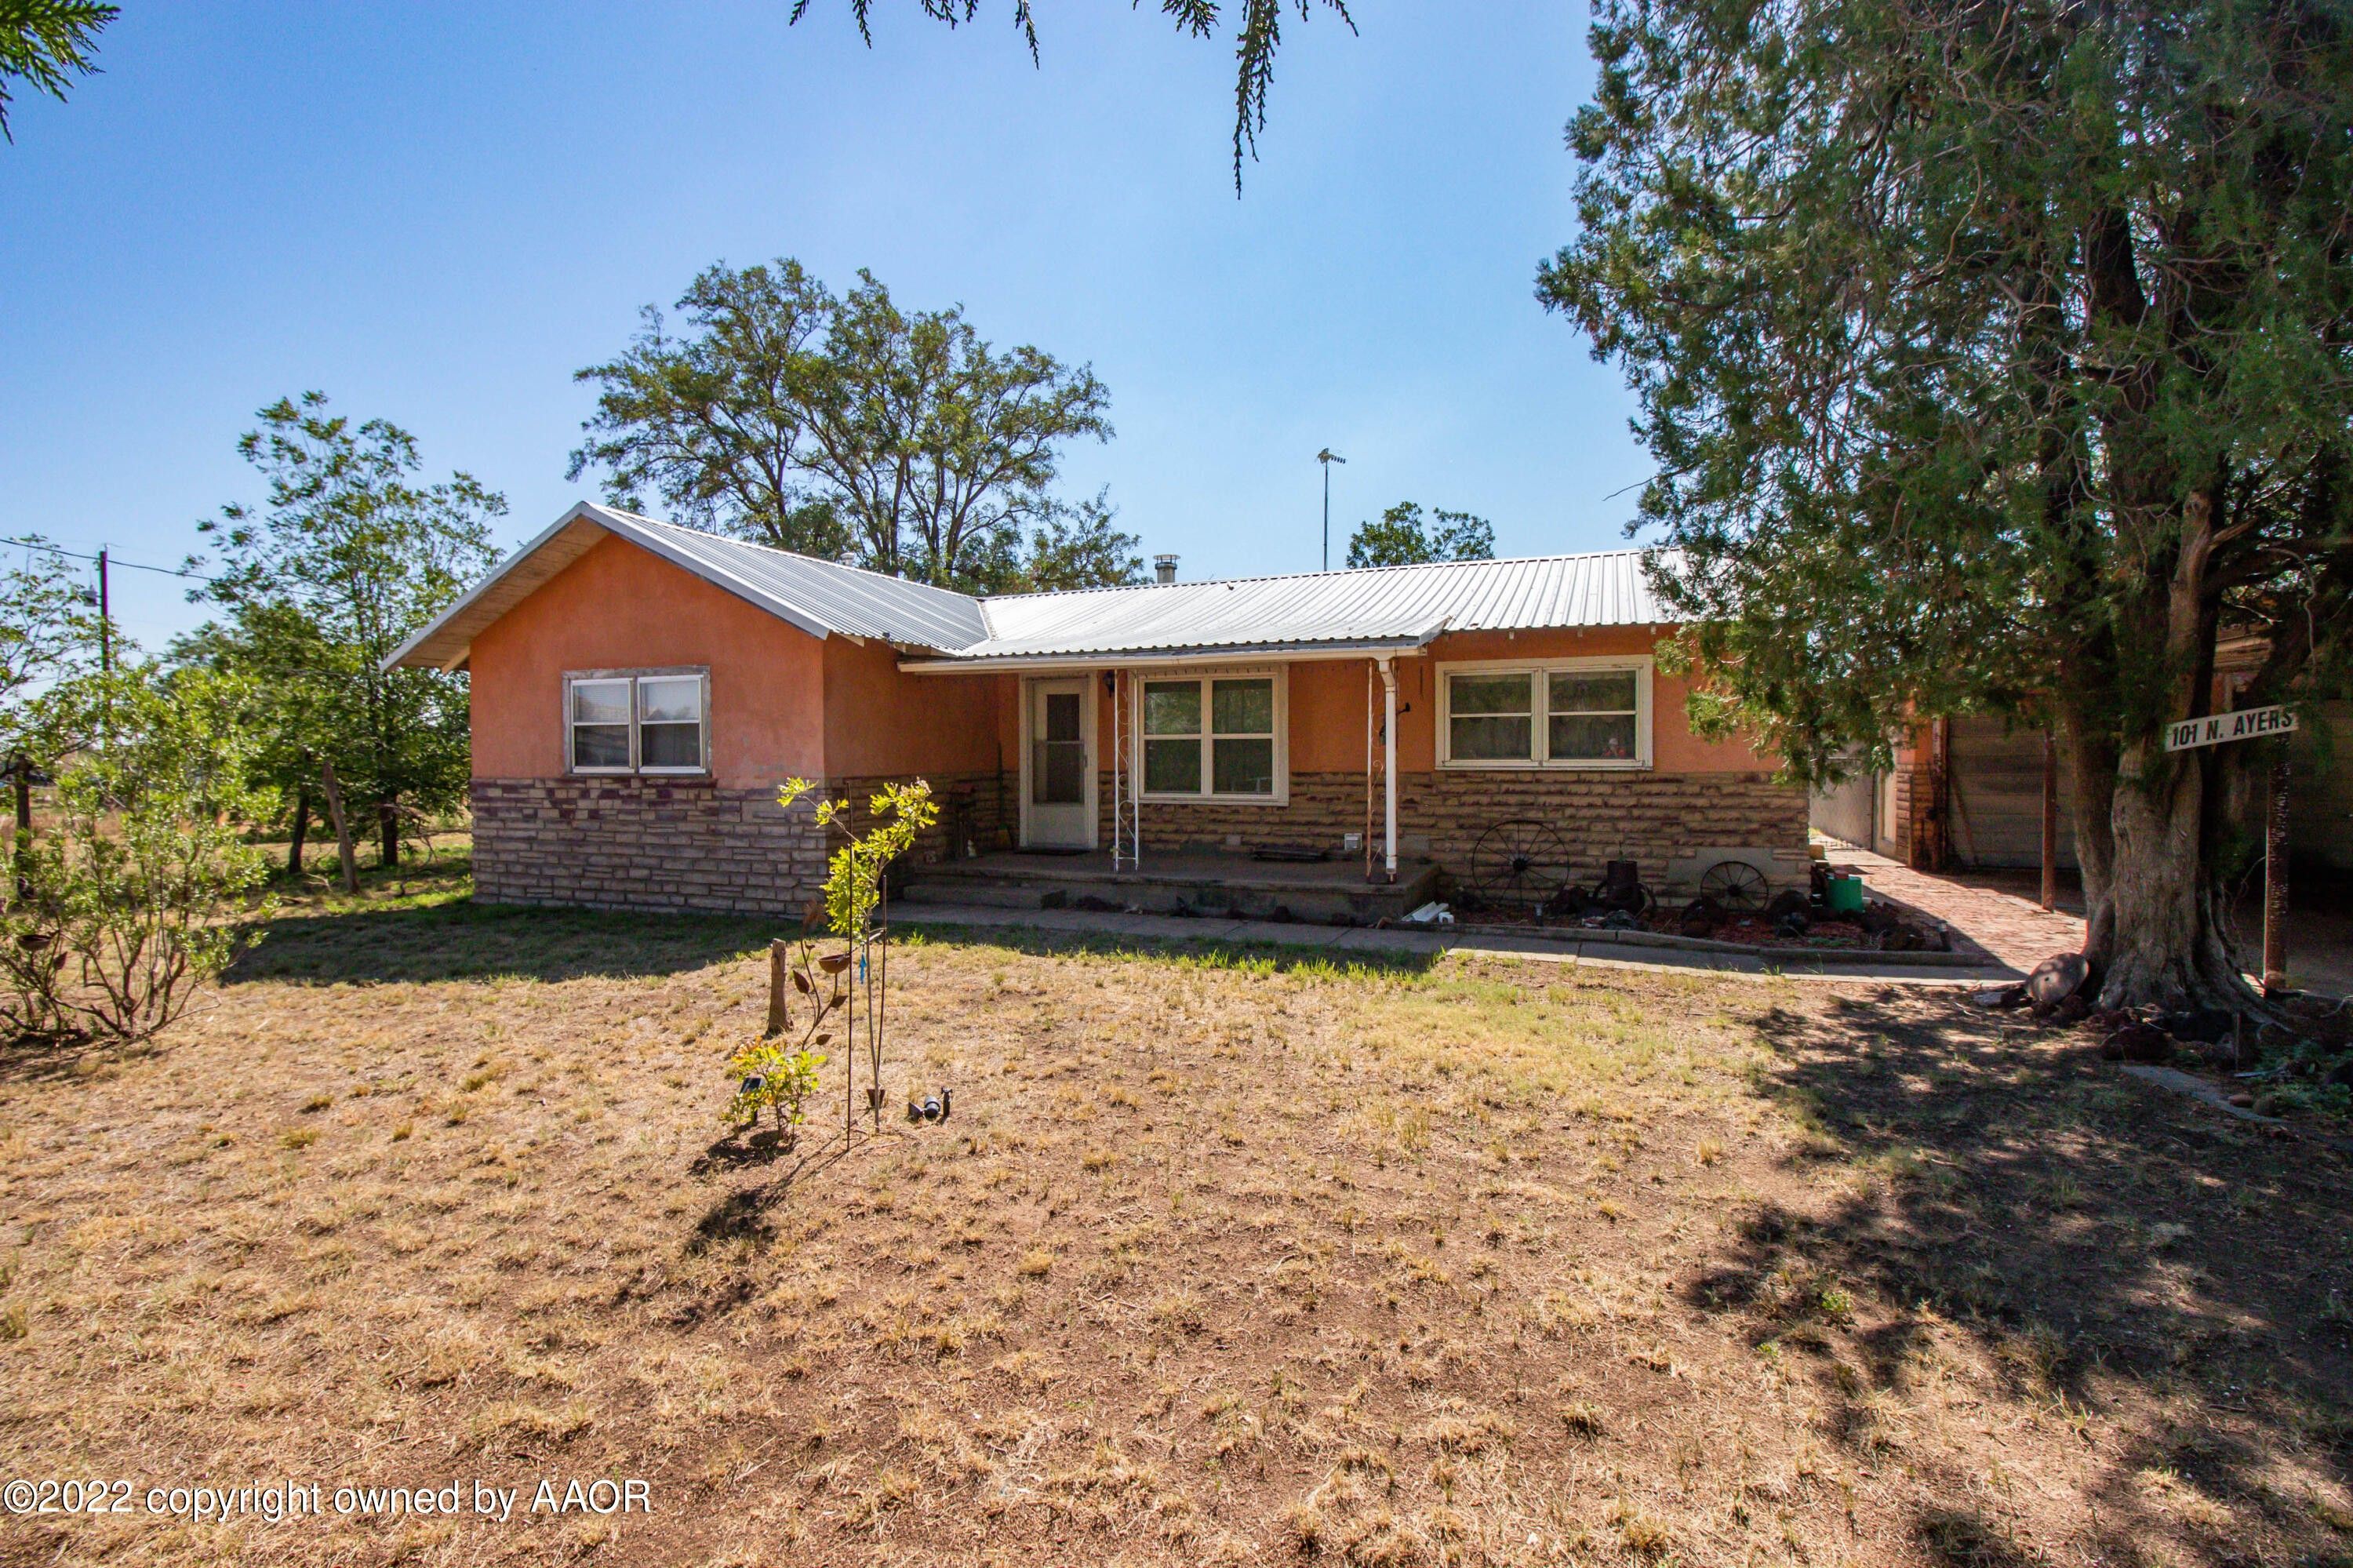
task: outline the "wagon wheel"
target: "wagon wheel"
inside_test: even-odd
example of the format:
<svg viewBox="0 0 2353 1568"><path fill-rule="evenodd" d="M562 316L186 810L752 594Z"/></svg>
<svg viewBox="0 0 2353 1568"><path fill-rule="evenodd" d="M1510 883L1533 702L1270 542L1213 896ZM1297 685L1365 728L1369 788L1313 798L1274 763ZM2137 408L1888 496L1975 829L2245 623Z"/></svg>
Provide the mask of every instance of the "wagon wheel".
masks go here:
<svg viewBox="0 0 2353 1568"><path fill-rule="evenodd" d="M1766 878L1756 867L1745 861L1728 860L1713 864L1702 874L1698 891L1732 914L1752 913L1764 908L1769 889Z"/></svg>
<svg viewBox="0 0 2353 1568"><path fill-rule="evenodd" d="M1470 863L1472 883L1479 896L1491 906L1536 908L1558 893L1568 882L1570 859L1565 842L1552 827L1535 820L1511 820L1494 823L1476 840Z"/></svg>

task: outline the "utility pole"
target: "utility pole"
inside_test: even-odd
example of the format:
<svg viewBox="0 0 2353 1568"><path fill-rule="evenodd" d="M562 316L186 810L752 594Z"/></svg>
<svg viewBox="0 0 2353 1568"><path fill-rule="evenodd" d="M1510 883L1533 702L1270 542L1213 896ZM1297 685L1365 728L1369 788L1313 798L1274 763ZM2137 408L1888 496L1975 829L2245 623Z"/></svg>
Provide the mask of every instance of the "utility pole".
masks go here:
<svg viewBox="0 0 2353 1568"><path fill-rule="evenodd" d="M1324 480L1323 538L1323 570L1329 571L1329 487L1330 467L1334 462L1345 463L1346 460L1326 448L1319 451L1316 461L1323 465Z"/></svg>
<svg viewBox="0 0 2353 1568"><path fill-rule="evenodd" d="M109 551L102 546L96 556L99 588L100 632L101 673L111 673L111 619L109 577Z"/></svg>

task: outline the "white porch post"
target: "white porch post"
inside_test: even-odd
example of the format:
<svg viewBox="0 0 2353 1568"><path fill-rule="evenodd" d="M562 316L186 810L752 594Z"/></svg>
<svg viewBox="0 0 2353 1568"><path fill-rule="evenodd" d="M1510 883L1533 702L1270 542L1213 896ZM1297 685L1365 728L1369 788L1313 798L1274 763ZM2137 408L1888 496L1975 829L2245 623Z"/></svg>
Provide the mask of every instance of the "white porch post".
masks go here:
<svg viewBox="0 0 2353 1568"><path fill-rule="evenodd" d="M1397 731L1398 711L1396 670L1392 659L1384 656L1379 662L1384 695L1385 868L1388 881L1395 883L1398 870L1398 838Z"/></svg>
<svg viewBox="0 0 2353 1568"><path fill-rule="evenodd" d="M1128 800L1131 821L1131 865L1141 870L1141 797L1143 782L1142 766L1144 750L1141 738L1142 707L1140 684L1137 673L1132 670L1126 673L1126 731L1123 744L1127 747L1123 760L1129 772Z"/></svg>
<svg viewBox="0 0 2353 1568"><path fill-rule="evenodd" d="M1105 673L1110 683L1111 730L1110 737L1112 793L1110 815L1112 843L1111 849L1112 869L1115 873L1121 869L1123 861L1123 762L1122 745L1124 715L1120 705L1120 673L1114 670Z"/></svg>

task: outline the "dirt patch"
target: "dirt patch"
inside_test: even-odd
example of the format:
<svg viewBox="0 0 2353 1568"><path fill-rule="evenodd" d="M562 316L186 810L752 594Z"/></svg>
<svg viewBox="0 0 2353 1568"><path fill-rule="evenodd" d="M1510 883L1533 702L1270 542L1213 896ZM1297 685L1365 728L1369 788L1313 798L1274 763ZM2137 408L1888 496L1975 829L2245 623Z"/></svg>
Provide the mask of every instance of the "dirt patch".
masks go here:
<svg viewBox="0 0 2353 1568"><path fill-rule="evenodd" d="M2341 1160L2275 1142L2118 1075L2094 1048L1898 987L1567 970L1489 959L1354 970L1303 959L936 938L899 950L899 1091L953 1086L953 1118L797 1173L719 1150L723 1058L762 1018L764 926L479 909L426 900L282 922L213 1006L150 1054L9 1059L0 1080L0 1475L338 1485L644 1478L654 1512L359 1523L0 1518L0 1559L45 1563L1198 1563L2322 1562L2352 1539L2353 1279Z"/></svg>

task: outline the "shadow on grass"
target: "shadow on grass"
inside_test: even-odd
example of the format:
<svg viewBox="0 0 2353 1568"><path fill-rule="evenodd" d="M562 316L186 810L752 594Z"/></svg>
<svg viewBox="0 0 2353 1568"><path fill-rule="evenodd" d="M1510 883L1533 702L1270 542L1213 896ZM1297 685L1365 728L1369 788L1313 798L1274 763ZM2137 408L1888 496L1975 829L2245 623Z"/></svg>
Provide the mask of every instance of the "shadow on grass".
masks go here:
<svg viewBox="0 0 2353 1568"><path fill-rule="evenodd" d="M1745 1021L1772 1054L1757 1080L1805 1128L1792 1162L1852 1170L1830 1209L1799 1215L1758 1203L1735 1225L1724 1255L1683 1287L1703 1311L1753 1313L1756 1340L1820 1383L1832 1434L1863 1457L1891 1440L1881 1411L1935 1376L1934 1336L1944 1323L1979 1341L2021 1405L2076 1426L2102 1456L2094 1542L2113 1562L2144 1562L2152 1538L2227 1561L2251 1515L2274 1547L2320 1548L2307 1562L2345 1562L2308 1504L2278 1486L2281 1457L2301 1457L2344 1482L2353 1440L2353 1247L2348 1247L2351 1162L2316 1146L2265 1138L2118 1074L2085 1037L1992 1019L1953 1000L1883 991L1835 998L1820 1017L1767 1006ZM1942 1512L1917 1520L1920 1542L1935 1562L1993 1565L2044 1560L2011 1540L1998 1519ZM2151 1474L2238 1510L2204 1524L2151 1498ZM1893 1315L1847 1337L1857 1365L1842 1364L1834 1337L1856 1286Z"/></svg>
<svg viewBox="0 0 2353 1568"><path fill-rule="evenodd" d="M773 1173L754 1184L729 1189L713 1200L694 1224L681 1249L689 1259L718 1255L723 1266L702 1275L696 1289L668 1316L672 1325L684 1328L727 1315L773 1282L772 1273L759 1256L779 1234L772 1212L800 1184L856 1154L896 1143L902 1135L893 1129L819 1136L808 1128L794 1149L756 1152L731 1138L722 1139L690 1166L690 1174L703 1179L759 1168Z"/></svg>
<svg viewBox="0 0 2353 1568"><path fill-rule="evenodd" d="M103 1069L109 1064L153 1049L148 1044L79 1034L26 1034L9 1039L0 1037L0 1083L31 1084L67 1081Z"/></svg>
<svg viewBox="0 0 2353 1568"><path fill-rule="evenodd" d="M322 984L523 978L545 982L593 978L642 978L691 970L741 956L786 930L787 923L777 918L656 915L479 904L455 897L448 901L378 906L339 905L261 922L259 943L241 954L225 979L228 984L262 980Z"/></svg>
<svg viewBox="0 0 2353 1568"><path fill-rule="evenodd" d="M262 939L236 960L226 983L267 980L322 984L524 978L545 982L590 978L641 978L691 970L754 952L776 937L798 931L798 922L785 916L702 916L480 904L461 897L463 885L407 900L320 902L259 925ZM1314 949L1208 940L1161 940L1080 933L928 925L901 928L893 938L902 951L928 945L989 947L1025 956L1079 956L1169 963L1184 967L1345 979L1408 979L1430 972L1437 959L1415 954L1334 955Z"/></svg>

